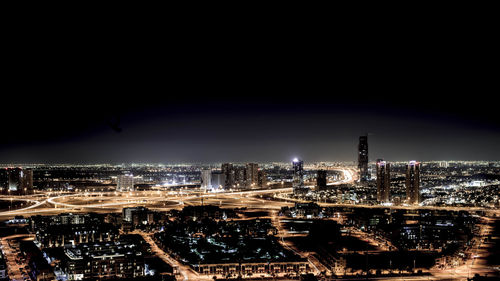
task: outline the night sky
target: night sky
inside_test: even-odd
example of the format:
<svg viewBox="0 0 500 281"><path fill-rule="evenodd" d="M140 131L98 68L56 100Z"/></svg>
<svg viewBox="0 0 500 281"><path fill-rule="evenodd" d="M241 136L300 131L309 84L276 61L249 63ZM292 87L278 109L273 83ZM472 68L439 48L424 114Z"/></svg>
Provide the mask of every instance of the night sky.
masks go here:
<svg viewBox="0 0 500 281"><path fill-rule="evenodd" d="M64 45L54 44L49 40L35 41L36 47L21 44L13 46L6 64L0 115L2 122L0 146L0 163L100 163L151 162L155 163L198 162L206 163L227 161L244 162L289 161L295 157L310 161L355 161L358 136L369 133L369 160L381 158L391 161L421 160L500 160L500 125L497 77L490 69L498 66L489 37L454 36L447 33L449 37L436 35L419 41L409 36L389 41L375 36L358 40L339 40L333 42L322 37L294 38L261 38L257 40L239 37L230 43L215 40L185 41L173 40L167 44L146 37L141 43L121 44L93 43L77 37L68 38Z"/></svg>

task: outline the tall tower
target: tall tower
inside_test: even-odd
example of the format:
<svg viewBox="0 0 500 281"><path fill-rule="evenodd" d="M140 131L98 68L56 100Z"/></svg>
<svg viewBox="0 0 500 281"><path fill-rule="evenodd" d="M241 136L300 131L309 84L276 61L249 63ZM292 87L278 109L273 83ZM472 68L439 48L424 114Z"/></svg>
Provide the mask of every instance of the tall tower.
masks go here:
<svg viewBox="0 0 500 281"><path fill-rule="evenodd" d="M206 190L211 188L211 169L202 169L201 172L201 189Z"/></svg>
<svg viewBox="0 0 500 281"><path fill-rule="evenodd" d="M254 163L247 163L245 167L245 177L246 185L249 187L256 187L258 184L258 164Z"/></svg>
<svg viewBox="0 0 500 281"><path fill-rule="evenodd" d="M6 180L7 186L7 191L13 194L28 194L32 193L33 189L33 171L30 169L25 169L18 167L20 168L8 168L6 176L7 176Z"/></svg>
<svg viewBox="0 0 500 281"><path fill-rule="evenodd" d="M225 163L221 165L221 171L224 176L224 180L225 180L224 184L224 188L227 189L233 188L235 184L235 171L232 163Z"/></svg>
<svg viewBox="0 0 500 281"><path fill-rule="evenodd" d="M370 176L368 172L368 136L360 136L359 138L358 153L358 166L360 173L360 180L361 182L365 182L370 179Z"/></svg>
<svg viewBox="0 0 500 281"><path fill-rule="evenodd" d="M292 185L295 193L304 191L304 187L303 174L304 173L303 168L303 161L296 158L295 158L292 163L293 167L293 183Z"/></svg>
<svg viewBox="0 0 500 281"><path fill-rule="evenodd" d="M376 165L376 169L377 177L376 181L377 185L377 201L382 203L383 202L389 202L390 200L390 185L391 181L390 174L390 164L385 161L382 159L378 159Z"/></svg>
<svg viewBox="0 0 500 281"><path fill-rule="evenodd" d="M414 160L409 162L406 166L406 192L407 202L410 204L416 204L420 203L420 163Z"/></svg>
<svg viewBox="0 0 500 281"><path fill-rule="evenodd" d="M267 179L266 174L264 170L259 169L258 172L258 186L261 187L267 187Z"/></svg>

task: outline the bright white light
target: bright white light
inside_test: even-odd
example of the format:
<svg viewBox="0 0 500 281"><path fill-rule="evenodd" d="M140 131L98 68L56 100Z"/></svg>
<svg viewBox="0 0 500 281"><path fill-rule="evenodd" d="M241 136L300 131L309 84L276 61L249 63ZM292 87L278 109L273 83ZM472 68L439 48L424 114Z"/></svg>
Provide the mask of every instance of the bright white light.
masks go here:
<svg viewBox="0 0 500 281"><path fill-rule="evenodd" d="M299 161L298 158L294 158L293 161L294 162L298 162Z"/></svg>

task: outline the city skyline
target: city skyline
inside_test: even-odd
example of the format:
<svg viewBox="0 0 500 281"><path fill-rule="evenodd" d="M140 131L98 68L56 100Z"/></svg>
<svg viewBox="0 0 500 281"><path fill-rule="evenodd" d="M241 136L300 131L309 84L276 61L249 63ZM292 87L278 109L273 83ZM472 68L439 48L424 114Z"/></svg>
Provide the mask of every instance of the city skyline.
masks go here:
<svg viewBox="0 0 500 281"><path fill-rule="evenodd" d="M137 24L125 30L123 21L115 21L112 27L101 25L97 32L89 28L96 18L87 16L78 27L63 21L46 28L45 21L55 21L50 16L34 24L22 18L9 23L5 45L0 106L0 281L114 281L238 281L431 280L483 281L500 279L500 119L495 70L498 57L489 16L475 22L468 14L449 9L412 18L400 9L410 26L379 15L377 21L320 17L309 23L300 14L278 11L295 18L270 24L254 14L243 28L230 22L213 28L210 20L200 24L187 18L143 27L134 15L125 14Z"/></svg>

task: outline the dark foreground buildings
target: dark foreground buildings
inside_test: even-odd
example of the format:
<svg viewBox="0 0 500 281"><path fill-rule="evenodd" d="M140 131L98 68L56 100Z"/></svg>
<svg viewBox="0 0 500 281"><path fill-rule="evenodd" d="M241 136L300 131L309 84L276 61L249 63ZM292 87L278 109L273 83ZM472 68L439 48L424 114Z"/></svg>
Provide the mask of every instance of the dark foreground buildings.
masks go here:
<svg viewBox="0 0 500 281"><path fill-rule="evenodd" d="M157 232L154 236L156 243L165 250L172 253L202 275L215 276L219 278L227 277L248 276L297 274L306 273L310 270L308 261L282 246L274 235L278 232L270 219L228 220L218 219L214 216L187 216L182 213L191 213L195 211L199 213L208 206L192 206L185 208L177 217L166 225L163 231ZM210 209L217 210L217 206L211 206Z"/></svg>
<svg viewBox="0 0 500 281"><path fill-rule="evenodd" d="M327 171L325 170L318 170L317 173L316 186L317 184L317 190L326 190L327 188Z"/></svg>

